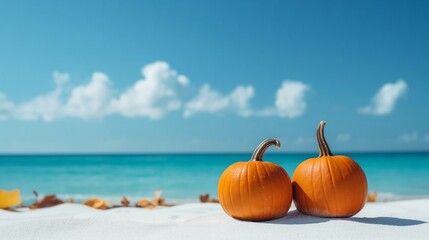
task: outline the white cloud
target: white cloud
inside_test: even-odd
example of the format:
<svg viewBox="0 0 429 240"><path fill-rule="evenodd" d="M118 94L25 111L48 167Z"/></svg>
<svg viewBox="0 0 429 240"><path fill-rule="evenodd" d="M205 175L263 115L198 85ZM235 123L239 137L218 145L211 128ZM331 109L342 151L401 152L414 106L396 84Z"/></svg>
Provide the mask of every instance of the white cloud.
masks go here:
<svg viewBox="0 0 429 240"><path fill-rule="evenodd" d="M19 105L14 109L13 114L15 118L22 120L35 120L42 119L46 121L51 121L61 116L61 103L59 98L61 93L59 90L55 90L52 92L44 95L38 96L33 99L29 101Z"/></svg>
<svg viewBox="0 0 429 240"><path fill-rule="evenodd" d="M212 113L227 109L231 109L236 111L240 116L246 117L251 115L252 111L249 106L249 101L254 95L254 90L252 86L239 86L235 89L229 94L224 96L218 92L211 89L210 85L206 84L201 87L197 96L186 104L184 112L184 117L186 118L201 112Z"/></svg>
<svg viewBox="0 0 429 240"><path fill-rule="evenodd" d="M57 86L61 86L68 82L70 79L70 75L67 73L62 73L58 71L54 71L53 74L53 78Z"/></svg>
<svg viewBox="0 0 429 240"><path fill-rule="evenodd" d="M52 92L38 96L27 102L25 102L17 106L13 111L13 116L18 119L23 120L35 120L42 119L48 122L65 117L74 117L87 118L103 116L105 113L107 103L110 101L112 91L110 88L111 83L106 75L102 73L94 73L90 81L87 85L78 86L72 89L69 97L65 104L62 100L63 90L63 85L70 80L70 75L66 73L61 73L55 70L53 77L57 87Z"/></svg>
<svg viewBox="0 0 429 240"><path fill-rule="evenodd" d="M299 81L284 80L281 87L277 90L276 94L275 107L270 107L256 113L254 115L265 116L275 116L293 118L297 117L301 115L305 112L306 108L305 94L310 88L309 86Z"/></svg>
<svg viewBox="0 0 429 240"><path fill-rule="evenodd" d="M85 118L89 118L100 117L104 116L107 112L107 107L110 101L113 96L113 91L111 87L112 84L108 77L103 73L97 72L92 75L90 82L86 85L78 86L72 89L70 96L67 102L63 107L63 114L67 116Z"/></svg>
<svg viewBox="0 0 429 240"><path fill-rule="evenodd" d="M383 85L373 98L371 104L368 106L358 109L358 112L362 114L383 115L389 114L394 110L397 100L406 93L408 86L404 80L400 79L395 83L387 83Z"/></svg>
<svg viewBox="0 0 429 240"><path fill-rule="evenodd" d="M250 108L249 103L250 99L254 96L254 90L253 86L238 86L229 96L232 105L236 110L239 115L245 117L252 115L252 111Z"/></svg>
<svg viewBox="0 0 429 240"><path fill-rule="evenodd" d="M185 91L190 84L189 78L174 71L166 62L158 61L147 65L142 68L143 79L137 81L130 87L122 92L115 90L112 83L106 74L99 72L95 72L88 83L69 88L63 88L71 79L68 73L53 72L53 78L56 85L55 89L48 93L37 96L30 100L19 104L15 104L9 101L4 94L0 93L0 119L11 117L22 120L38 120L51 121L62 118L71 117L86 119L103 117L109 115L117 114L127 117L144 117L152 119L160 119L172 111L184 110L182 115L186 118L202 112L211 113L222 111L231 111L242 117L259 116L272 116L293 118L301 115L306 111L305 93L310 89L307 85L298 81L284 81L276 93L274 106L268 107L261 111L252 109L249 103L255 94L254 86L238 86L228 94L223 94L212 89L209 84L204 84L195 97L183 104Z"/></svg>
<svg viewBox="0 0 429 240"><path fill-rule="evenodd" d="M17 106L12 110L12 114L15 118L23 120L35 120L42 119L48 122L58 118L62 117L62 105L60 97L61 97L63 86L70 78L69 74L56 71L53 73L53 77L56 84L55 90L49 93L42 95L38 96L27 102L21 104Z"/></svg>
<svg viewBox="0 0 429 240"><path fill-rule="evenodd" d="M0 120L7 119L10 112L14 107L13 103L9 101L8 100L6 95L1 92L0 93Z"/></svg>
<svg viewBox="0 0 429 240"><path fill-rule="evenodd" d="M413 132L411 133L405 133L400 136L400 140L406 142L414 142L418 140L418 134L417 132Z"/></svg>
<svg viewBox="0 0 429 240"><path fill-rule="evenodd" d="M351 135L348 133L342 133L337 135L337 140L342 142L346 142L350 140L351 139Z"/></svg>
<svg viewBox="0 0 429 240"><path fill-rule="evenodd" d="M129 117L148 117L152 119L158 119L163 117L170 111L181 109L181 100L179 94L189 83L188 77L180 75L165 62L158 61L145 66L142 70L142 72L144 79L138 81L130 88L121 94L119 98L112 100L109 106L109 111L112 113L117 113Z"/></svg>
<svg viewBox="0 0 429 240"><path fill-rule="evenodd" d="M238 86L234 91L229 94L225 95L211 89L211 87L207 84L202 87L201 88L197 96L186 104L184 114L185 117L189 117L199 112L213 113L227 109L233 109L239 115L243 117L258 116L273 116L293 118L301 115L306 111L305 93L309 90L309 86L299 81L293 81L285 80L276 93L276 98L274 107L268 107L262 110L254 110L250 108L249 102L254 97L255 93L253 86Z"/></svg>
<svg viewBox="0 0 429 240"><path fill-rule="evenodd" d="M280 117L286 117L293 118L299 116L303 114L306 108L305 96L305 92L309 89L308 86L298 81L284 81L281 88L277 90L276 97L275 105L277 109L277 112Z"/></svg>
<svg viewBox="0 0 429 240"><path fill-rule="evenodd" d="M229 100L228 97L223 96L218 92L211 89L210 85L206 84L201 87L197 96L193 99L188 102L185 107L184 116L186 118L200 112L204 112L213 113L227 108L229 104Z"/></svg>
<svg viewBox="0 0 429 240"><path fill-rule="evenodd" d="M183 75L179 75L175 70L172 70L166 62L154 62L143 67L142 72L144 79L138 81L131 87L116 98L116 92L113 88L112 83L106 74L99 72L95 72L88 83L72 88L68 97L64 95L63 87L70 79L70 75L66 73L54 72L53 77L57 87L51 92L36 97L15 107L8 101L4 95L0 95L0 117L4 119L2 112L7 110L12 111L15 118L22 120L36 120L41 119L47 121L52 121L56 119L67 117L74 117L86 119L93 118L98 118L112 114L119 114L128 117L146 117L154 119L159 119L165 115L170 111L181 109L181 100L180 96L182 89L189 85L189 81L187 77Z"/></svg>

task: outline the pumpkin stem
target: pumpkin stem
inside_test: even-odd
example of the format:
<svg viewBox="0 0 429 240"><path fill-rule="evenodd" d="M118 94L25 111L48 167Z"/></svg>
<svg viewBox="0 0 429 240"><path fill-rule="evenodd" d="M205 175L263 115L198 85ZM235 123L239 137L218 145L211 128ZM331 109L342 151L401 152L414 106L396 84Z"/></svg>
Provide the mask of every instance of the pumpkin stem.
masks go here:
<svg viewBox="0 0 429 240"><path fill-rule="evenodd" d="M279 140L277 139L268 139L259 144L259 145L254 151L250 161L262 161L262 157L265 152L271 145L275 145L279 149L281 145Z"/></svg>
<svg viewBox="0 0 429 240"><path fill-rule="evenodd" d="M319 150L319 157L328 156L333 156L333 155L326 141L324 134L324 128L326 124L326 122L325 121L321 121L318 126L317 131L317 138Z"/></svg>

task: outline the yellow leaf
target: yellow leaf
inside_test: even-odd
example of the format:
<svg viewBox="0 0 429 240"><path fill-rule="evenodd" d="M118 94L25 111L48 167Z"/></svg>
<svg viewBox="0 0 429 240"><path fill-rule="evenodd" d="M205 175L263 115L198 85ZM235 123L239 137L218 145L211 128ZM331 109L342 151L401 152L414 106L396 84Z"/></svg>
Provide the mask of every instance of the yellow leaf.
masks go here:
<svg viewBox="0 0 429 240"><path fill-rule="evenodd" d="M20 195L20 191L18 190L13 190L9 192L5 190L0 190L0 209L4 209L20 204L22 201Z"/></svg>

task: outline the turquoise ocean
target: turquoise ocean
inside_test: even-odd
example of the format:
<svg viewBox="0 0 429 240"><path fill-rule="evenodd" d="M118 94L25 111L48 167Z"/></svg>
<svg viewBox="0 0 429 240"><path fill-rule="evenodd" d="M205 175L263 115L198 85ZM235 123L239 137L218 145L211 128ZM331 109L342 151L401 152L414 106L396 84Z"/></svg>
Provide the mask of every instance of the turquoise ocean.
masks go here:
<svg viewBox="0 0 429 240"><path fill-rule="evenodd" d="M170 203L197 202L200 194L209 193L212 197L217 197L217 186L218 180L224 169L235 162L249 160L251 153L246 154L161 154L135 155L131 154L99 155L0 155L0 189L20 189L24 201L28 203L34 201L33 190L37 191L40 195L55 194L62 198L72 198L77 201L82 201L91 197L99 197L113 202L119 202L122 196L127 196L132 202L142 198L151 198L156 190L161 189L163 197ZM429 197L429 153L351 153L347 154L360 164L367 176L370 192L377 191L379 195L379 201ZM318 156L307 152L306 154L266 154L264 160L276 163L284 167L291 177L298 164L308 158Z"/></svg>

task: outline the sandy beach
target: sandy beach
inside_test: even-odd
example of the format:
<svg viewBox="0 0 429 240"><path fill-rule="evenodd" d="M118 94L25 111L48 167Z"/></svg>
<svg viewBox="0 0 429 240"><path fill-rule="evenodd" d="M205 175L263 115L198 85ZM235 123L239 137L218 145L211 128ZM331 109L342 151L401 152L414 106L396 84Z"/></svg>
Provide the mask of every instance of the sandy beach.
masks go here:
<svg viewBox="0 0 429 240"><path fill-rule="evenodd" d="M333 219L312 217L300 214L293 205L287 216L280 219L264 222L246 222L233 219L225 214L219 204L211 203L192 203L169 207L152 209L130 208L117 208L106 210L98 210L79 204L63 204L48 208L18 212L12 212L0 210L0 239L105 239L252 239L261 239L265 238L278 239L404 239L426 239L429 234L429 199L379 203L368 203L363 210L353 217L345 219Z"/></svg>

